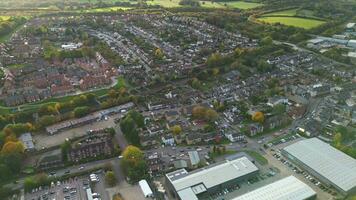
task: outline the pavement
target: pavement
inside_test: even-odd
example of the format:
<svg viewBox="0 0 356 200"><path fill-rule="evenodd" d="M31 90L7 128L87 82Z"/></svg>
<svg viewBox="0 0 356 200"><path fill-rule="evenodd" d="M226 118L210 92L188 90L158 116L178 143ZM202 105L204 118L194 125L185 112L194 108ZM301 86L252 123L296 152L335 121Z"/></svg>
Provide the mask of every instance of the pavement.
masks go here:
<svg viewBox="0 0 356 200"><path fill-rule="evenodd" d="M73 139L85 136L86 135L88 130L93 130L102 129L110 127L114 127L117 132L121 135L122 135L121 131L117 128L115 122L113 121L117 118L121 118L125 114L117 114L109 116L108 115L108 119L106 120L95 121L91 123L78 127L77 127L62 131L58 133L53 135L49 135L45 133L39 134L35 134L33 138L34 138L35 146L37 150L40 150L44 148L49 148L59 146L64 143L67 138L69 139ZM123 142L122 137L118 136L117 140L120 146L121 144L122 146L121 140Z"/></svg>

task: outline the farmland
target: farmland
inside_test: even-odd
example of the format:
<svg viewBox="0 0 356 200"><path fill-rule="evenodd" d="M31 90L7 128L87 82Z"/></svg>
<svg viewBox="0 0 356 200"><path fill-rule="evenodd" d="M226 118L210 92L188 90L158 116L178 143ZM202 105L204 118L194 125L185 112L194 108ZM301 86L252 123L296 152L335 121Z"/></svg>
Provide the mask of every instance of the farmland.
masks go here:
<svg viewBox="0 0 356 200"><path fill-rule="evenodd" d="M321 25L325 23L325 21L320 20L303 18L297 17L286 17L282 16L280 17L264 17L258 18L258 20L267 23L274 24L279 23L284 25L297 27L300 28L309 29L314 28Z"/></svg>

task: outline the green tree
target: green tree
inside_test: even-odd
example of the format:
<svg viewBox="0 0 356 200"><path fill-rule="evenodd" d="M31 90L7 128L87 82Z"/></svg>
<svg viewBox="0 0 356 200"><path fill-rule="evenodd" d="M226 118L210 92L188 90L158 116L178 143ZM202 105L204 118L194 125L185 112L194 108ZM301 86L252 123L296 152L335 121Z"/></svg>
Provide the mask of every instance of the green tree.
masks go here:
<svg viewBox="0 0 356 200"><path fill-rule="evenodd" d="M122 154L123 157L121 161L125 173L128 177L130 180L130 182L135 183L140 180L148 177L148 172L147 165L144 158L144 153L138 148L134 146L130 145L131 146L126 147Z"/></svg>
<svg viewBox="0 0 356 200"><path fill-rule="evenodd" d="M113 171L107 171L105 175L105 180L108 185L112 187L116 184L117 181L115 175Z"/></svg>
<svg viewBox="0 0 356 200"><path fill-rule="evenodd" d="M178 135L179 134L182 132L182 129L180 125L174 125L175 126L171 127L171 130L174 135Z"/></svg>
<svg viewBox="0 0 356 200"><path fill-rule="evenodd" d="M68 142L67 139L61 146L61 150L64 162L65 161L69 160L68 159L68 154L71 148L71 144L69 140Z"/></svg>
<svg viewBox="0 0 356 200"><path fill-rule="evenodd" d="M74 116L77 118L82 117L90 113L90 108L87 106L81 106L83 107L78 107L74 109Z"/></svg>

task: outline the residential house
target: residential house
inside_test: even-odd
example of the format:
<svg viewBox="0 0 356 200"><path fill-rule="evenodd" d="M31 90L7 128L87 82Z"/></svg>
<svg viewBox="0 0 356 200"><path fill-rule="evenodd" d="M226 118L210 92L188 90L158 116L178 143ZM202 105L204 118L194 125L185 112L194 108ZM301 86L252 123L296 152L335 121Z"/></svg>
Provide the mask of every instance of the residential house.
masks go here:
<svg viewBox="0 0 356 200"><path fill-rule="evenodd" d="M72 147L68 153L68 160L74 162L78 162L84 159L88 159L93 158L100 156L108 156L112 154L114 149L112 141L112 137L108 134L106 133L102 133L104 134L100 134L90 135L72 144Z"/></svg>
<svg viewBox="0 0 356 200"><path fill-rule="evenodd" d="M235 142L242 141L246 138L245 137L243 134L240 133L229 132L225 133L225 137L231 142Z"/></svg>
<svg viewBox="0 0 356 200"><path fill-rule="evenodd" d="M288 104L288 98L280 96L275 96L270 98L269 97L267 104L269 106L273 107L279 104Z"/></svg>
<svg viewBox="0 0 356 200"><path fill-rule="evenodd" d="M161 158L156 152L155 154L153 154L146 156L146 159L145 159L148 166L148 169L149 173L154 175L163 173L164 169L164 163Z"/></svg>
<svg viewBox="0 0 356 200"><path fill-rule="evenodd" d="M157 144L156 138L153 135L145 134L141 136L140 137L140 144L144 147L152 146Z"/></svg>
<svg viewBox="0 0 356 200"><path fill-rule="evenodd" d="M186 138L186 143L189 145L191 145L199 143L202 141L201 135L198 133L191 133L187 135Z"/></svg>
<svg viewBox="0 0 356 200"><path fill-rule="evenodd" d="M169 134L167 135L162 136L161 140L162 138L162 143L166 146L172 146L176 143L174 143L174 139L172 135Z"/></svg>
<svg viewBox="0 0 356 200"><path fill-rule="evenodd" d="M48 154L49 153L47 153L39 159L38 163L37 164L37 168L42 170L46 170L63 167L64 165L62 154L60 150L60 149L53 151Z"/></svg>
<svg viewBox="0 0 356 200"><path fill-rule="evenodd" d="M249 124L249 132L250 136L254 136L258 134L263 132L264 130L264 128L261 124L257 123L251 123L253 124Z"/></svg>

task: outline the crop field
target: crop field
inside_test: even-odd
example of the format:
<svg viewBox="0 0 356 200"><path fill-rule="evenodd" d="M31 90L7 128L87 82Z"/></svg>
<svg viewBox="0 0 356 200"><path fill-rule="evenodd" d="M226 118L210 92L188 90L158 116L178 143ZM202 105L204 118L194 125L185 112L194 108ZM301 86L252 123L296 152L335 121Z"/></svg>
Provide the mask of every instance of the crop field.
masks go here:
<svg viewBox="0 0 356 200"><path fill-rule="evenodd" d="M325 21L320 20L303 18L297 17L260 17L262 18L258 18L258 20L264 22L272 24L278 23L283 24L288 26L292 26L300 28L309 29L314 28L321 25L325 23Z"/></svg>

